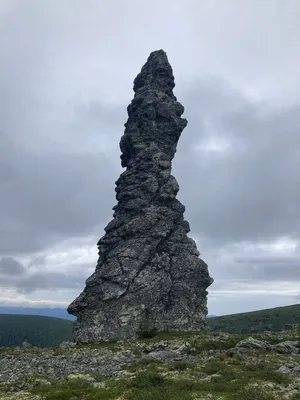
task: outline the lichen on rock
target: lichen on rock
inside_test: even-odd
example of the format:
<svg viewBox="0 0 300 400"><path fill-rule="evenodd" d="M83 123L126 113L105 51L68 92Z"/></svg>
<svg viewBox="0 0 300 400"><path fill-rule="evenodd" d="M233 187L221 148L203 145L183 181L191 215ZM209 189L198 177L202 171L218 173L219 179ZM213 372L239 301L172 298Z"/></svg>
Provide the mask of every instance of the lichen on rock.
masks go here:
<svg viewBox="0 0 300 400"><path fill-rule="evenodd" d="M99 257L95 271L86 281L86 285L83 291L68 307L68 312L76 316L73 332L75 342L95 342L119 339L136 338L141 327L146 326L151 330L162 331L198 331L205 327L205 320L207 312L207 288L213 281L208 272L207 264L201 260L195 242L186 234L191 230L183 215L186 208L175 198L180 187L171 173L172 160L176 152L177 143L183 130L187 124L187 120L181 117L185 108L178 102L172 91L175 85L172 68L164 51L160 50L151 53L147 61L134 81L134 97L127 109L129 118L125 124L125 132L120 141L121 163L126 169L116 182L116 198L118 203L114 208L113 220L105 227L105 235L98 241Z"/></svg>

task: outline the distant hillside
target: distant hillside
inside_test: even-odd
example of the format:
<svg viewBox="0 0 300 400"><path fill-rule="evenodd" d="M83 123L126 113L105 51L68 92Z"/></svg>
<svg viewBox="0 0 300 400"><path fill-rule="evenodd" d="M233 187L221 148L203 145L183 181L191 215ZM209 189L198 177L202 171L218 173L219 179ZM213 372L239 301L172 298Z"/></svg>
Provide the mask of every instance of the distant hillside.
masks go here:
<svg viewBox="0 0 300 400"><path fill-rule="evenodd" d="M285 324L300 324L300 304L288 306L251 312L220 316L208 319L207 323L211 331L217 332L240 333L261 333L265 331L280 331Z"/></svg>
<svg viewBox="0 0 300 400"><path fill-rule="evenodd" d="M72 340L72 321L64 319L40 316L24 315L16 315L0 314L0 347L21 346L22 342L26 341L33 345L40 347L55 347L64 341Z"/></svg>
<svg viewBox="0 0 300 400"><path fill-rule="evenodd" d="M57 347L61 342L72 340L72 321L65 319L34 315L22 315L0 314L0 347L21 346L22 342L26 341L36 346L43 347ZM261 333L265 331L278 331L282 330L285 324L300 324L300 304L289 306L244 313L221 316L211 316L207 319L207 323L211 331L216 332L223 332L244 334L253 333Z"/></svg>
<svg viewBox="0 0 300 400"><path fill-rule="evenodd" d="M29 315L38 315L45 316L75 320L76 318L68 313L66 309L62 308L36 308L16 307L0 307L0 314L8 314Z"/></svg>

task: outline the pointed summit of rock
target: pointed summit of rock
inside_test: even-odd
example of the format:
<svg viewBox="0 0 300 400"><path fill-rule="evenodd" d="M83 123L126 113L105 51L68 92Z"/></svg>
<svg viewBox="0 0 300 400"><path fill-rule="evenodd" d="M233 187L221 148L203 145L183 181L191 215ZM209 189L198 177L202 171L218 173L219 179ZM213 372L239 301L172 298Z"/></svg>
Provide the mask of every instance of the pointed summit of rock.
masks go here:
<svg viewBox="0 0 300 400"><path fill-rule="evenodd" d="M166 54L162 49L151 53L141 71L134 80L134 98L128 108L128 119L125 125L125 131L120 141L121 163L126 169L116 182L116 198L118 203L114 208L113 220L105 227L105 235L98 241L99 257L95 271L87 280L84 290L68 307L68 312L78 317L73 329L74 340L78 342L94 342L117 339L136 338L141 330L174 331L192 331L201 330L205 325L205 319L207 312L207 287L214 281L209 275L207 265L201 260L195 242L186 235L190 230L188 222L183 217L185 208L176 198L179 187L177 181L171 174L171 163L176 151L177 143L183 130L187 124L187 120L181 117L185 109L177 100L173 93L174 83L173 71Z"/></svg>
<svg viewBox="0 0 300 400"><path fill-rule="evenodd" d="M141 71L134 80L134 98L131 103L127 108L128 114L128 119L125 125L125 132L120 142L122 166L127 168L129 160L133 157L136 157L139 151L148 147L151 143L159 146L161 149L170 160L175 156L177 142L182 131L187 126L187 120L179 117L184 113L184 108L177 100L173 93L173 89L175 85L172 68L165 53L162 49L151 53Z"/></svg>
<svg viewBox="0 0 300 400"><path fill-rule="evenodd" d="M175 85L173 73L172 68L168 60L166 52L162 50L152 51L149 56L141 71L137 76L134 81L134 85L133 89L136 93L139 89L150 88L155 89L166 93L172 96L172 91Z"/></svg>

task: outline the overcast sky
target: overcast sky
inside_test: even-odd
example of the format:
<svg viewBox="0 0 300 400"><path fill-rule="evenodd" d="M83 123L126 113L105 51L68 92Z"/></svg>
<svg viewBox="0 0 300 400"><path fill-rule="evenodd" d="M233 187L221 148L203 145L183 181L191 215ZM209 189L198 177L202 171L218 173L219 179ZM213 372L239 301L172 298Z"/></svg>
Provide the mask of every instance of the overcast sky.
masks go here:
<svg viewBox="0 0 300 400"><path fill-rule="evenodd" d="M112 218L112 207L116 204L114 184L121 172L119 142L127 118L126 109L133 96L133 81L151 51L163 48L167 53L176 79L175 95L185 107L185 116L189 122L181 137L173 165L173 173L180 185L179 199L186 207L186 219L190 222L191 232L215 282L209 287L208 312L219 315L300 303L300 52L300 0L154 0L141 4L141 0L0 0L0 305L49 306L66 307L83 289L85 280L94 271L97 259L97 240L104 235L104 227Z"/></svg>

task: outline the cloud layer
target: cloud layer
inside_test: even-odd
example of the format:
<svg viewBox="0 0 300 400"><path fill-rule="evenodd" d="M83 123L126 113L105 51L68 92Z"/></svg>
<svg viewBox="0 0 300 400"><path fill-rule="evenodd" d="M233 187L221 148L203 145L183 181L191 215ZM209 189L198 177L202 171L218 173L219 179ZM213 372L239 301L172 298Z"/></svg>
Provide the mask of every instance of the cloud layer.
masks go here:
<svg viewBox="0 0 300 400"><path fill-rule="evenodd" d="M180 184L179 198L186 206L186 214L203 258L208 264L215 281L210 290L209 303L210 313L219 314L299 302L297 289L300 279L300 190L297 178L300 162L300 60L298 49L300 7L297 0L286 3L278 1L261 2L256 0L243 4L237 0L231 0L221 4L214 1L154 1L141 11L137 0L127 2L90 0L86 2L65 0L56 4L34 0L1 1L0 12L1 39L0 94L0 259L1 299L3 303L61 304L66 305L81 291L85 280L93 271L97 258L96 242L103 234L103 227L112 217L112 208L116 203L113 186L121 171L118 145L126 119L126 108L132 97L132 82L151 50L162 48L167 51L176 79L175 93L186 109L185 116L189 122L181 137L174 163L173 173Z"/></svg>

